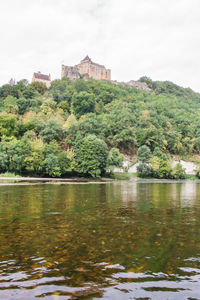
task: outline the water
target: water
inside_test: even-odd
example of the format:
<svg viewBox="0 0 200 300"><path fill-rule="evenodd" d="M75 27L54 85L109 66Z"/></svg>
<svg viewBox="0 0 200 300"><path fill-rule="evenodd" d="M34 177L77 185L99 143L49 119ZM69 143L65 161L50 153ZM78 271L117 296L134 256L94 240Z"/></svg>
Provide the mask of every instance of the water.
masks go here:
<svg viewBox="0 0 200 300"><path fill-rule="evenodd" d="M165 299L191 299L200 299L200 184L191 182L179 183L153 183L116 182L104 184L33 185L17 186L0 186L0 300L19 300L46 299L56 300L67 299Z"/></svg>

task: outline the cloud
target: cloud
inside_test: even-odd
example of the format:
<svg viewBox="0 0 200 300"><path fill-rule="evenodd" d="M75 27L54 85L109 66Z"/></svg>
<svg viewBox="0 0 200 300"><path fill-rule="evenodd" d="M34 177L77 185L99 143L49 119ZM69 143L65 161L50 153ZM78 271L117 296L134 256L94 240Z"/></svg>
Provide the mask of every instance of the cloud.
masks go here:
<svg viewBox="0 0 200 300"><path fill-rule="evenodd" d="M188 86L200 92L200 87L198 82L199 74L199 58L200 44L199 40L200 22L198 14L200 7L199 0L86 0L82 1L76 0L37 0L33 1L19 0L9 0L0 2L0 34L1 38L0 63L0 84L7 82L12 76L18 80L25 78L31 79L33 72L40 70L45 73L51 73L53 78L60 78L61 63L72 65L76 64L87 54L96 62L103 64L112 69L112 79L123 80L135 79L145 75L157 80L171 80L183 86Z"/></svg>

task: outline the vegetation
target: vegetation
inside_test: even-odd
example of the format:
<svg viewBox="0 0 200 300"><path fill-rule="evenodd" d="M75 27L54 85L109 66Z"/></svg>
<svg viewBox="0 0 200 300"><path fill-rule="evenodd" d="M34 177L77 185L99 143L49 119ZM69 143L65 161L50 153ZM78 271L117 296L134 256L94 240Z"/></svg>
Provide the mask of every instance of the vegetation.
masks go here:
<svg viewBox="0 0 200 300"><path fill-rule="evenodd" d="M170 154L176 154L180 156L198 154L200 149L200 94L196 93L189 89L182 88L170 82L154 82L146 76L139 80L146 82L151 89L151 93L131 87L125 86L120 84L116 85L110 82L91 80L85 81L81 79L73 80L66 79L53 81L49 90L41 83L34 83L28 84L27 80L22 80L15 84L7 84L0 87L0 173L9 172L20 174L26 174L56 176L64 176L72 172L87 176L100 177L108 170L113 171L115 166L122 167L123 154L138 154L138 159L140 163L138 170L139 176L153 176L159 178L181 178L185 175L179 164L175 169L171 168L170 159Z"/></svg>

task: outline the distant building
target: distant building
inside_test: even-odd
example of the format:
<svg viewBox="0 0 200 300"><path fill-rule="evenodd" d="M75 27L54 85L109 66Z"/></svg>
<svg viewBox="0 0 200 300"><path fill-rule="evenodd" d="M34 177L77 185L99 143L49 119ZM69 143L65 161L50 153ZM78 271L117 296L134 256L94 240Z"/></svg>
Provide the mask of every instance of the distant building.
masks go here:
<svg viewBox="0 0 200 300"><path fill-rule="evenodd" d="M81 78L81 77L85 79L92 78L99 80L111 80L111 71L110 69L106 69L105 66L92 62L88 55L87 55L79 64L73 67L62 65L61 78L66 77L72 78L73 79L77 78Z"/></svg>
<svg viewBox="0 0 200 300"><path fill-rule="evenodd" d="M47 87L48 88L50 87L51 83L51 78L50 74L48 75L43 74L40 72L35 73L33 75L32 82L40 82L44 83Z"/></svg>

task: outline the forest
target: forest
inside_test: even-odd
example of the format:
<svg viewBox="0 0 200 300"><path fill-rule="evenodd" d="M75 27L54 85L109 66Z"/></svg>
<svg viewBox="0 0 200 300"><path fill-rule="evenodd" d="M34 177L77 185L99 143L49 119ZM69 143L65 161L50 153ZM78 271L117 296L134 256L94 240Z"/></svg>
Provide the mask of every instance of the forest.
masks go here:
<svg viewBox="0 0 200 300"><path fill-rule="evenodd" d="M169 81L162 82L154 81L147 77L142 77L139 81L146 82L152 91L148 92L121 84L116 84L106 81L99 81L91 79L87 81L81 79L71 80L67 78L53 81L49 90L44 84L37 82L30 83L26 80L22 80L16 83L11 82L0 87L0 173L11 172L17 174L58 177L67 176L71 174L84 176L101 177L108 172L112 173L115 166L122 167L123 155L131 156L137 154L140 165L138 172L141 176L151 176L161 178L177 178L183 176L183 171L179 165L174 171L169 164L169 156L176 155L180 157L198 155L200 148L200 95L188 88L183 88Z"/></svg>

